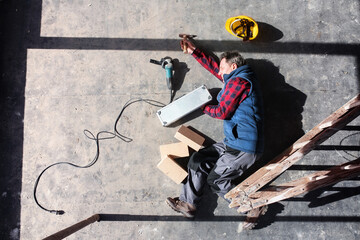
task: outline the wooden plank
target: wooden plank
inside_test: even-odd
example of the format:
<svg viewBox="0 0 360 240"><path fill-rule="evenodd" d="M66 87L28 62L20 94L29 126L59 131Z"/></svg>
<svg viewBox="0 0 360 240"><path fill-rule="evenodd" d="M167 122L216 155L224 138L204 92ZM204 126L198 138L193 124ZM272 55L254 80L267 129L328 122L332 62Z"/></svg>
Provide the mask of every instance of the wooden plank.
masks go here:
<svg viewBox="0 0 360 240"><path fill-rule="evenodd" d="M326 170L317 172L296 180L276 186L272 186L264 190L253 193L249 195L247 199L234 199L228 207L239 207L237 212L245 212L250 210L256 208L273 203L296 196L301 194L307 192L314 190L318 188L328 186L347 179L360 175L360 158L356 159L356 160L349 162L343 164Z"/></svg>
<svg viewBox="0 0 360 240"><path fill-rule="evenodd" d="M67 228L64 229L43 239L44 240L56 240L63 239L74 233L87 226L90 224L94 223L96 221L100 221L100 215L98 214L96 214L92 216Z"/></svg>
<svg viewBox="0 0 360 240"><path fill-rule="evenodd" d="M261 168L245 180L227 193L224 197L230 200L237 197L241 198L254 192L279 175L313 149L319 144L320 144L358 116L360 115L360 106L350 109L345 109L345 107L360 101L360 93L316 126L292 145L262 168ZM329 122L333 122L335 124L330 128L321 128L322 125ZM301 148L297 147L301 146Z"/></svg>

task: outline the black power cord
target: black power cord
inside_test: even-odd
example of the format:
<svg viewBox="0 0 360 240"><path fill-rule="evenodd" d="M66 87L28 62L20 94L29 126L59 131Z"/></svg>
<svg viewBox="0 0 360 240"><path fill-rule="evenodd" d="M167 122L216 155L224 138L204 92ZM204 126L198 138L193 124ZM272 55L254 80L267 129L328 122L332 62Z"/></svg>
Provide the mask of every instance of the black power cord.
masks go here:
<svg viewBox="0 0 360 240"><path fill-rule="evenodd" d="M120 133L117 128L118 123L122 115L126 108L135 103L140 102L144 102L150 105L158 107L164 107L165 104L151 99L135 98L136 99L131 99L125 103L118 116L115 122L114 127L114 132L105 131L101 131L96 134L96 137L93 133L86 129L84 131L85 136L90 139L95 141L97 149L94 159L86 165L82 166L74 164L70 162L57 162L47 167L40 173L35 182L33 194L36 204L42 209L49 212L57 215L61 215L65 213L63 210L51 210L44 207L38 202L36 194L38 185L41 177L48 169L57 165L69 165L73 167L80 168L88 168L95 164L99 158L100 152L100 148L99 143L103 140L112 139L117 137L129 144L133 139L126 136ZM100 136L106 134L109 136L100 137Z"/></svg>

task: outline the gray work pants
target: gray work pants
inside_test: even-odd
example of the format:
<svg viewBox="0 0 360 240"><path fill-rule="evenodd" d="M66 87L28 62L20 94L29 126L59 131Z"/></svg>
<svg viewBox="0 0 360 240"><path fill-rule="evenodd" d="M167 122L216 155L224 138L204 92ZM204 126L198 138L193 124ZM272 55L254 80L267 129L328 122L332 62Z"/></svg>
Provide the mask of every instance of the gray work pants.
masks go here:
<svg viewBox="0 0 360 240"><path fill-rule="evenodd" d="M213 192L224 198L224 195L235 186L231 181L242 175L244 171L248 169L256 160L260 158L261 154L256 154L248 153L232 149L226 146L223 142L213 144L212 146L200 150L199 152L195 152L190 158L188 165L188 175L187 180L183 186L179 199L186 202L196 205L198 205L202 195L205 184L207 183Z"/></svg>

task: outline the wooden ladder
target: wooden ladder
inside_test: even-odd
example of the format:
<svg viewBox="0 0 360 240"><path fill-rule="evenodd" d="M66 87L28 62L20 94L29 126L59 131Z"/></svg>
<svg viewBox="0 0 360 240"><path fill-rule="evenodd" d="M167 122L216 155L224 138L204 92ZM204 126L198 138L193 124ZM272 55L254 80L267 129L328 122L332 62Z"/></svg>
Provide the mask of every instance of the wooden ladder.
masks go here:
<svg viewBox="0 0 360 240"><path fill-rule="evenodd" d="M283 152L227 193L224 197L232 201L228 207L233 208L238 207L238 213L245 212L289 198L326 186L360 175L360 158L335 167L306 176L297 180L279 185L270 186L263 190L259 191L263 186L278 176L316 147L360 115L360 93L316 126Z"/></svg>

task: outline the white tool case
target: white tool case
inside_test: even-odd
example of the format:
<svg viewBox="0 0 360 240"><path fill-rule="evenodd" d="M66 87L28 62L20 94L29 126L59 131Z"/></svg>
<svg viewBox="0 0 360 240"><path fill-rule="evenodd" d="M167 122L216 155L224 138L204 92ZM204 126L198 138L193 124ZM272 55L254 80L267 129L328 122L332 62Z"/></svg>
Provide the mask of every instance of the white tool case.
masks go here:
<svg viewBox="0 0 360 240"><path fill-rule="evenodd" d="M188 114L201 107L212 100L212 97L205 85L202 86L185 95L169 104L161 109L157 111L157 115L159 118L163 126L167 126L173 123Z"/></svg>

